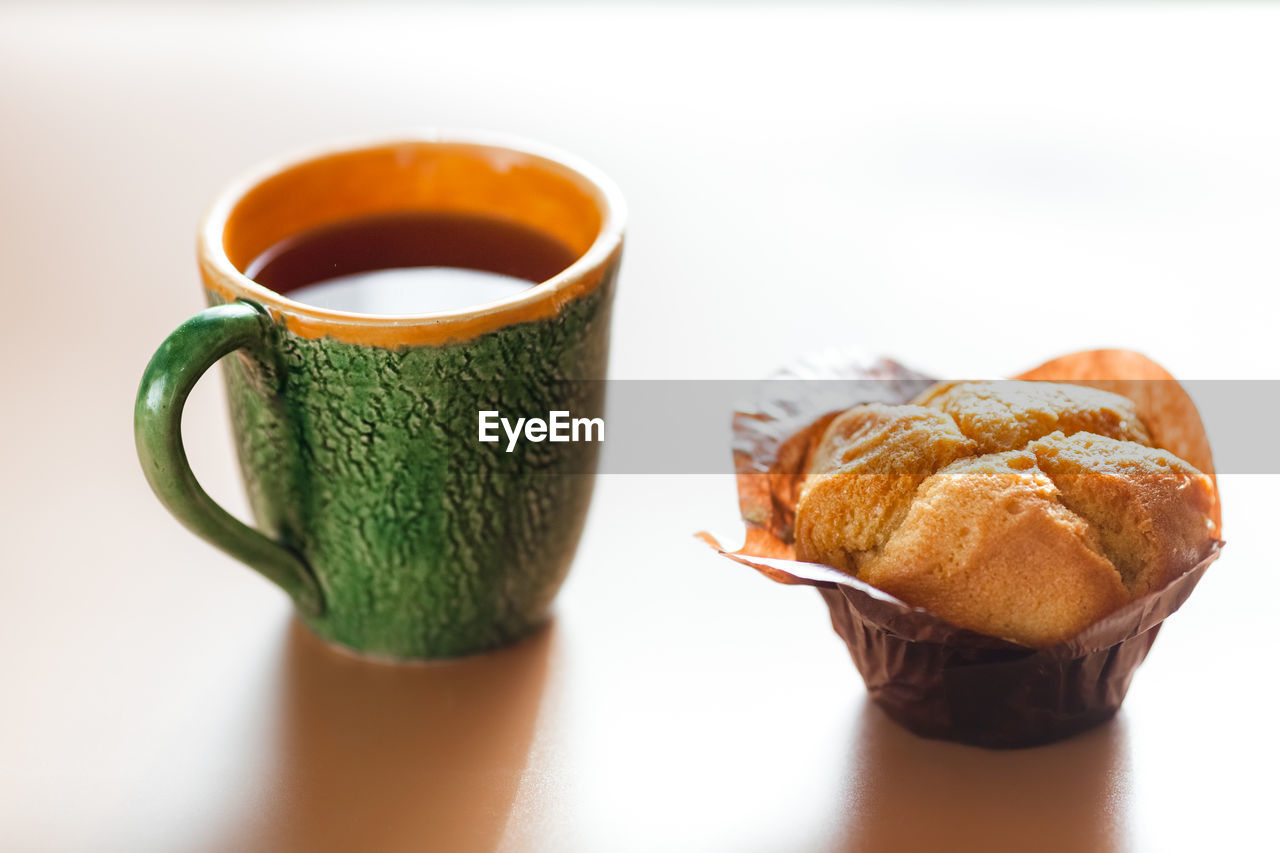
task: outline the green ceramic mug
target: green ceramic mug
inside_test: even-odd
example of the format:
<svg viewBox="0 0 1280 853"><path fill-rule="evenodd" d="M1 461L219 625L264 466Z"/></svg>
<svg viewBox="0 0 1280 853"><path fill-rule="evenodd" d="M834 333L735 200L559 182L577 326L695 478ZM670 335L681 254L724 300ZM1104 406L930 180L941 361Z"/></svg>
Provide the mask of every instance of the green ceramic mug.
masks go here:
<svg viewBox="0 0 1280 853"><path fill-rule="evenodd" d="M623 207L617 188L596 170L564 154L502 139L423 137L329 150L271 166L233 187L214 204L199 230L199 265L209 308L187 321L163 343L145 370L135 406L135 438L144 473L161 502L188 528L275 582L291 596L301 619L320 637L358 652L396 659L449 657L486 650L515 640L542 622L571 562L590 501L597 444L523 444L514 450L478 440L477 409L505 410L523 416L559 411L603 417L603 382L606 373L610 310L622 247ZM417 315L368 315L312 307L265 288L242 273L250 261L288 237L361 216L424 211L492 216L534 229L572 249L577 259L561 273L516 295L468 309ZM182 408L190 389L212 365L232 353L223 363L240 463L258 530L231 517L202 490L188 466L180 431Z"/></svg>

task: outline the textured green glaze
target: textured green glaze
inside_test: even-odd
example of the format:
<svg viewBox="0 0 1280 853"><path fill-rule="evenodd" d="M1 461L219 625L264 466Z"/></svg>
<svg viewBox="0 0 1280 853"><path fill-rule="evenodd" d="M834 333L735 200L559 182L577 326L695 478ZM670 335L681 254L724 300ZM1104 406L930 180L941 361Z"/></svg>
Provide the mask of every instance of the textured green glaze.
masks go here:
<svg viewBox="0 0 1280 853"><path fill-rule="evenodd" d="M523 442L510 454L505 445L478 442L477 411L490 408L510 417L542 417L556 409L591 418L603 415L603 383L562 381L605 377L613 273L598 288L572 301L551 318L511 325L460 343L393 349L302 338L279 324L267 323L265 345L224 361L235 436L253 510L261 530L301 556L320 585L324 608L299 608L306 623L321 636L360 651L399 658L446 657L484 650L518 638L542 621L572 559L590 498L597 444Z"/></svg>

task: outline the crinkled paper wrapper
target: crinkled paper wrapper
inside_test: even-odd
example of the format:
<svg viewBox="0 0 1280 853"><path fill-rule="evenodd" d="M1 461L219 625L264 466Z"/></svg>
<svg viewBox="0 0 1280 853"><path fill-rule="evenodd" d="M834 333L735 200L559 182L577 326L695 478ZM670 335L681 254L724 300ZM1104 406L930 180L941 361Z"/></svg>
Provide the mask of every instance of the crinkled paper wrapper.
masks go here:
<svg viewBox="0 0 1280 853"><path fill-rule="evenodd" d="M847 382L813 384L823 392L806 399L770 399L733 415L734 456L742 515L748 526L745 547L731 554L705 533L703 538L731 559L754 568L779 583L815 586L829 607L833 627L846 644L871 698L898 722L920 735L997 748L1025 747L1062 739L1110 718L1120 707L1134 672L1147 655L1164 620L1181 606L1220 551L1219 541L1205 559L1161 589L1129 603L1068 640L1039 650L954 626L929 611L912 606L834 568L795 560L792 535L795 507L808 458L835 413L861 402L904 403L935 380L887 359L851 365L848 360L830 357L795 368L782 378L843 379ZM1067 355L1018 376L1026 379L1070 381L1111 390L1132 398L1157 443L1212 476L1212 459L1203 427L1190 397L1161 367L1135 352L1104 350ZM780 383L793 394L799 383Z"/></svg>

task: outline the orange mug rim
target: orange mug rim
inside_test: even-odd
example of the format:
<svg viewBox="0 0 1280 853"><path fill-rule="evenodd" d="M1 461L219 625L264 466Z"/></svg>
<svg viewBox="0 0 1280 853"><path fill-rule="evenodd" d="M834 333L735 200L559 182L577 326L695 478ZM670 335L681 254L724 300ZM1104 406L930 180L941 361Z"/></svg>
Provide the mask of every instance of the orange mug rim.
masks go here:
<svg viewBox="0 0 1280 853"><path fill-rule="evenodd" d="M469 338L513 324L553 315L566 301L593 289L603 280L604 272L621 251L626 209L620 190L602 171L575 155L546 144L511 135L470 131L432 131L395 136L359 139L314 146L259 164L231 182L216 198L202 218L198 232L198 257L206 286L228 300L245 299L258 303L293 332L307 338L331 337L344 342L377 345L433 344ZM594 240L575 261L559 273L520 292L497 300L451 310L406 314L376 314L322 308L293 300L249 278L231 261L224 244L224 232L239 203L256 188L275 176L331 157L365 151L389 150L404 146L467 149L500 155L516 154L577 184L598 206L601 222Z"/></svg>

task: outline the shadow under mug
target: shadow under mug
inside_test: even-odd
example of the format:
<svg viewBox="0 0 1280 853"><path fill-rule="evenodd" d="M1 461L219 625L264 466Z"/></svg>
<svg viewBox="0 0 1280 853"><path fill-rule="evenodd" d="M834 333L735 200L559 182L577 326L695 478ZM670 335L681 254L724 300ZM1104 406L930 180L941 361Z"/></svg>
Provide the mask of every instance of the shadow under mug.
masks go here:
<svg viewBox="0 0 1280 853"><path fill-rule="evenodd" d="M590 418L603 417L603 381L607 366L610 308L622 250L623 204L614 184L594 169L562 153L501 139L421 137L326 151L268 167L227 191L213 205L199 230L198 259L209 308L184 323L161 345L144 372L135 407L135 437L142 468L159 499L186 527L275 582L291 596L302 620L321 638L362 653L394 659L451 657L495 648L525 635L543 621L572 560L591 497L597 443L480 443L477 411L496 410L512 419L563 411ZM570 247L578 259L556 276L510 297L465 309L414 315L368 315L308 306L266 288L242 274L250 261L287 238L352 218L406 212L438 212L491 216L534 229ZM231 353L224 366L233 430L257 531L230 516L203 491L188 466L180 432L183 403L202 373Z"/></svg>

